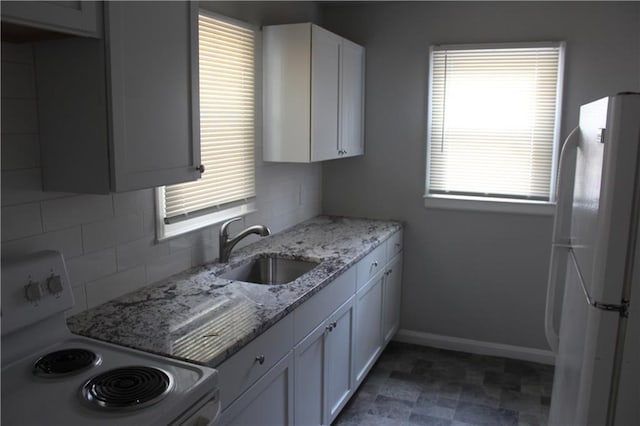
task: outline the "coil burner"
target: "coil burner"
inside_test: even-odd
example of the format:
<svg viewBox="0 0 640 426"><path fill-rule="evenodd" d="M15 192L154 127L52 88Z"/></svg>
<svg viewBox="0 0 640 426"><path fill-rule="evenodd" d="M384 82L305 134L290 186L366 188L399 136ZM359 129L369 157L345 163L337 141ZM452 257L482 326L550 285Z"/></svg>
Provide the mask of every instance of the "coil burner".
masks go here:
<svg viewBox="0 0 640 426"><path fill-rule="evenodd" d="M135 409L145 407L156 403L163 399L172 389L174 385L173 378L167 373L157 368L142 366L132 366L109 370L89 380L82 388L82 397L92 405L104 409Z"/></svg>
<svg viewBox="0 0 640 426"><path fill-rule="evenodd" d="M86 349L76 348L70 348L49 353L40 358L33 366L33 374L39 377L50 378L61 377L71 375L88 369L100 364L101 358L94 352Z"/></svg>

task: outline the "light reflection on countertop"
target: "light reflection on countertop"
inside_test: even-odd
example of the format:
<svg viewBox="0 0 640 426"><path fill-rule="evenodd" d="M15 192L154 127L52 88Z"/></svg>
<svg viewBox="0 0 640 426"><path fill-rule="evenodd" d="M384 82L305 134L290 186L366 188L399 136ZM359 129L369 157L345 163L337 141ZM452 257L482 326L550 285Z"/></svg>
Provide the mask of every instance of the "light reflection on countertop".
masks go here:
<svg viewBox="0 0 640 426"><path fill-rule="evenodd" d="M333 280L402 227L400 222L392 221L319 216L280 233L264 238L233 253L228 264L211 263L191 269L71 317L67 321L71 332L105 341L187 361L215 367L239 350ZM217 277L231 268L245 263L266 252L296 259L314 259L321 262L318 266L287 285L262 285L222 279Z"/></svg>

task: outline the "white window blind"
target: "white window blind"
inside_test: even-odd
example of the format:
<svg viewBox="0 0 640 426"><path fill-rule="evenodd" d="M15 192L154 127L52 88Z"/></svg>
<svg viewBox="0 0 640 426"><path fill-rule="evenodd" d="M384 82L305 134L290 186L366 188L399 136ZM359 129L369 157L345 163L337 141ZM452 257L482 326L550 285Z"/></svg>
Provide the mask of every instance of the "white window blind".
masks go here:
<svg viewBox="0 0 640 426"><path fill-rule="evenodd" d="M551 201L558 123L559 99L563 44L555 43L531 47L461 48L441 46L431 49L430 116L428 156L427 193L432 194Z"/></svg>
<svg viewBox="0 0 640 426"><path fill-rule="evenodd" d="M201 160L206 170L198 181L165 187L165 222L169 223L236 205L255 197L254 156L255 121L254 100L255 85L254 54L254 30L200 14L199 19L199 57Z"/></svg>

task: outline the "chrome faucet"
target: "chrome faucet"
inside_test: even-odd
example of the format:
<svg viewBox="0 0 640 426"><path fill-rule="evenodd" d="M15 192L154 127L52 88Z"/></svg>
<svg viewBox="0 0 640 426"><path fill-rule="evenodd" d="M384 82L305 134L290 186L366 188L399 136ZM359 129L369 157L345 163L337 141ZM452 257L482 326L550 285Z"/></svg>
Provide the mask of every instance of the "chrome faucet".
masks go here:
<svg viewBox="0 0 640 426"><path fill-rule="evenodd" d="M231 251L238 242L250 234L257 234L264 237L271 234L270 229L263 225L254 225L245 229L232 238L229 238L228 231L228 226L232 223L242 219L242 217L237 217L224 222L220 229L219 240L219 262L227 263L229 259Z"/></svg>

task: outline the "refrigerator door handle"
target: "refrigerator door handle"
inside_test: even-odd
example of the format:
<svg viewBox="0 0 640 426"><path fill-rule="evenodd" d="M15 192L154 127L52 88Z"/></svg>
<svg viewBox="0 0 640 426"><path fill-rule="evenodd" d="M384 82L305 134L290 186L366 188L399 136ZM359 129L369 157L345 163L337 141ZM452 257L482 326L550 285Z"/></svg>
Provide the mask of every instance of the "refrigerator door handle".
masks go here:
<svg viewBox="0 0 640 426"><path fill-rule="evenodd" d="M582 291L585 297L587 304L600 310L618 312L620 316L625 318L628 317L628 313L629 301L624 299L623 299L621 304L613 304L600 302L593 299L588 290L583 276L579 266L573 249L569 248L570 257L578 276Z"/></svg>
<svg viewBox="0 0 640 426"><path fill-rule="evenodd" d="M576 127L570 132L565 141L561 151L557 174L556 189L556 211L553 229L551 256L546 299L545 316L545 334L549 345L553 352L557 353L559 342L559 338L558 333L554 327L557 281L558 283L558 276L564 266L558 257L562 254L561 247L569 248L571 243L566 236L568 230L562 229L565 224L567 215L570 215L571 203L570 196L573 188L566 185L574 182L566 176L563 180L563 170L566 175L567 162L570 157L568 151L572 149L576 149L578 145L578 138L576 137L579 133L579 127ZM562 237L567 238L567 241L559 241Z"/></svg>

